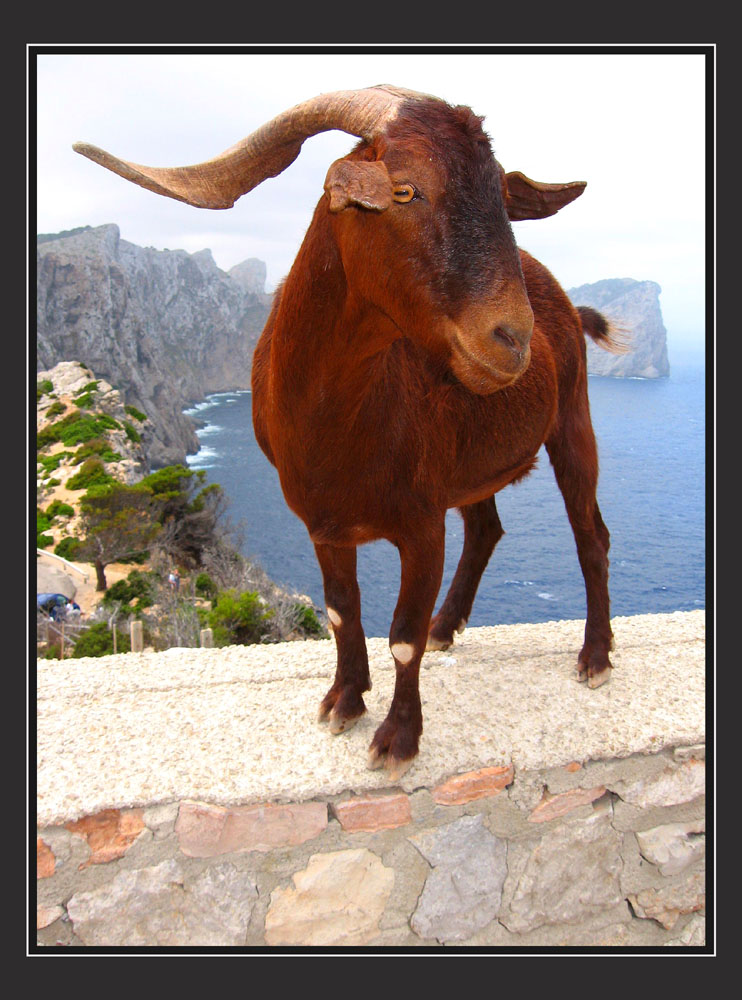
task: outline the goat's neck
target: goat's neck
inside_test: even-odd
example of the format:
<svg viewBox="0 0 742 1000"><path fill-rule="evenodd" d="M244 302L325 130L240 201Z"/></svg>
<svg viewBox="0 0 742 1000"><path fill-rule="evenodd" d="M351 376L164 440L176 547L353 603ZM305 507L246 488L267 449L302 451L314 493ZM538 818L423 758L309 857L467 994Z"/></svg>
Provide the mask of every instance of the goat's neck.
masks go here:
<svg viewBox="0 0 742 1000"><path fill-rule="evenodd" d="M355 296L349 287L339 254L326 221L315 218L283 287L273 335L271 367L278 393L296 405L302 397L314 398L319 390L356 394L367 381L374 357L402 334L396 325L379 309Z"/></svg>

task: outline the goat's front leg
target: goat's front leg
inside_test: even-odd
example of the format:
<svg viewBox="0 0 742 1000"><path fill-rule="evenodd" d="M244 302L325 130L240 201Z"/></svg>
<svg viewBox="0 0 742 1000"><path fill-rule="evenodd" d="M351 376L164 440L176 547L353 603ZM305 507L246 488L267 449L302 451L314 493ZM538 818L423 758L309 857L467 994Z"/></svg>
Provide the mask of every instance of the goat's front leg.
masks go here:
<svg viewBox="0 0 742 1000"><path fill-rule="evenodd" d="M443 573L444 555L445 521L441 517L398 544L401 561L401 587L390 633L390 646L395 665L396 679L392 703L387 716L374 735L369 752L369 765L372 769L386 767L392 780L397 780L412 764L419 748L419 739L422 732L422 715L419 691L419 668L425 649L430 621Z"/></svg>
<svg viewBox="0 0 742 1000"><path fill-rule="evenodd" d="M371 688L367 653L360 612L360 596L356 572L356 549L317 544L315 550L322 571L327 612L335 638L337 650L337 665L334 683L322 701L319 712L319 721L328 721L332 733L339 733L353 726L367 709L361 694Z"/></svg>

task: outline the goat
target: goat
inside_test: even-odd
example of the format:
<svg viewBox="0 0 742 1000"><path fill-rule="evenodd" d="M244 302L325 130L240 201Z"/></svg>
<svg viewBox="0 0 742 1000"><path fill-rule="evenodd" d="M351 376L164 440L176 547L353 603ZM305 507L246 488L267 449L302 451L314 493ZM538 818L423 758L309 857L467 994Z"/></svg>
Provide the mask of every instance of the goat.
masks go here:
<svg viewBox="0 0 742 1000"><path fill-rule="evenodd" d="M585 333L609 350L615 346L605 319L593 309L575 309L549 270L516 246L509 221L549 217L582 193L586 183L544 184L501 168L479 118L468 108L400 88L383 86L321 95L284 113L214 159L191 167L151 168L123 161L84 143L73 148L142 187L202 208L226 208L266 178L280 173L296 158L305 137L338 128L360 139L351 152L330 166L320 200L292 268L278 290L254 356L252 379L254 429L259 445L276 468L287 504L305 522L321 567L327 611L336 644L337 674L318 711L334 734L349 729L366 710L363 695L371 686L356 572L357 546L385 538L400 550L401 584L389 637L396 673L392 705L369 745L369 767L384 767L395 782L416 759L422 728L418 670L425 649L447 649L467 623L481 575L503 531L494 500L497 491L529 474L544 443L571 522L586 589L587 616L576 676L593 688L610 678L612 637L607 580L609 537L596 500L598 457L588 404ZM433 617L443 571L445 513L458 507L465 526L464 550L447 596Z"/></svg>

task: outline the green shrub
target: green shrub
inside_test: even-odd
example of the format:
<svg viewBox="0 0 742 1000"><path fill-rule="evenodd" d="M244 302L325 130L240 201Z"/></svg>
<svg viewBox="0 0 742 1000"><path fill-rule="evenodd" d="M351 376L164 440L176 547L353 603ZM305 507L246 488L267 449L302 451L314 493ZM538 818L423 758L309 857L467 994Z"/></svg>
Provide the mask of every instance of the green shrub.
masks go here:
<svg viewBox="0 0 742 1000"><path fill-rule="evenodd" d="M221 592L214 602L213 609L207 614L207 620L213 631L216 645L221 646L232 644L248 644L260 642L269 631L269 622L275 613L265 606L257 592L243 592L238 594L236 590L230 589Z"/></svg>
<svg viewBox="0 0 742 1000"><path fill-rule="evenodd" d="M125 412L140 422L144 422L148 419L146 415L133 406L128 404L124 406Z"/></svg>
<svg viewBox="0 0 742 1000"><path fill-rule="evenodd" d="M72 464L79 464L92 455L96 455L106 462L110 462L121 461L121 454L113 451L110 442L104 438L94 438L77 449L72 459Z"/></svg>
<svg viewBox="0 0 742 1000"><path fill-rule="evenodd" d="M117 602L140 609L154 605L155 575L151 573L143 573L138 570L132 570L125 580L120 580L110 586L105 593L102 599L103 604L107 605Z"/></svg>
<svg viewBox="0 0 742 1000"><path fill-rule="evenodd" d="M72 656L76 658L85 657L95 657L113 654L113 635L106 623L96 623L86 630L78 639L75 644ZM127 634L117 629L117 652L130 652L130 640Z"/></svg>
<svg viewBox="0 0 742 1000"><path fill-rule="evenodd" d="M80 547L80 541L72 536L68 536L60 540L54 549L54 554L69 561L75 561L77 551Z"/></svg>
<svg viewBox="0 0 742 1000"><path fill-rule="evenodd" d="M46 427L37 434L37 448L42 448L57 441L61 441L67 446L72 446L84 443L105 434L107 430L121 429L121 425L113 418L106 414L91 415L82 413L79 409L75 409L60 420Z"/></svg>
<svg viewBox="0 0 742 1000"><path fill-rule="evenodd" d="M97 391L99 382L96 380L88 383L84 386L77 390L74 394L76 398L86 394L92 393Z"/></svg>
<svg viewBox="0 0 742 1000"><path fill-rule="evenodd" d="M142 439L140 434L135 429L128 421L124 421L124 428L127 438L131 441L135 443L140 443Z"/></svg>
<svg viewBox="0 0 742 1000"><path fill-rule="evenodd" d="M318 618L313 607L300 602L293 605L292 611L296 618L297 625L305 634L323 637L327 636L326 630Z"/></svg>
<svg viewBox="0 0 742 1000"><path fill-rule="evenodd" d="M106 472L103 462L97 457L91 457L83 463L79 472L67 481L67 488L71 490L77 490L86 489L94 485L99 485L113 482L114 478L110 474Z"/></svg>
<svg viewBox="0 0 742 1000"><path fill-rule="evenodd" d="M75 512L72 506L57 499L52 502L47 508L45 513L47 517L54 518L58 516L73 516Z"/></svg>
<svg viewBox="0 0 742 1000"><path fill-rule="evenodd" d="M44 394L48 394L52 392L54 387L52 381L47 379L37 382L37 403Z"/></svg>
<svg viewBox="0 0 742 1000"><path fill-rule="evenodd" d="M194 582L195 591L197 595L207 599L212 600L216 597L218 590L217 586L207 573L203 572L197 575Z"/></svg>
<svg viewBox="0 0 742 1000"><path fill-rule="evenodd" d="M65 404L58 400L51 404L45 414L46 418L51 418L60 415L65 412L66 408Z"/></svg>
<svg viewBox="0 0 742 1000"><path fill-rule="evenodd" d="M45 455L37 456L37 463L42 466L47 476L58 468L62 461L68 458L72 457L72 452L64 451L60 451L53 455Z"/></svg>
<svg viewBox="0 0 742 1000"><path fill-rule="evenodd" d="M37 508L36 516L37 536L36 548L45 548L54 542L53 536L46 534L50 527L53 521L53 517L45 513Z"/></svg>

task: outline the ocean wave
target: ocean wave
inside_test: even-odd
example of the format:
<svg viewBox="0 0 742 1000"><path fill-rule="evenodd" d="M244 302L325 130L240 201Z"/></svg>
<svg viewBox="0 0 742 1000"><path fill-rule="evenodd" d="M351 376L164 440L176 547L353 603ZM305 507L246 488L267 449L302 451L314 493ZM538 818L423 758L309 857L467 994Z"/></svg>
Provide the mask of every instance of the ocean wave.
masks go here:
<svg viewBox="0 0 742 1000"><path fill-rule="evenodd" d="M210 398L182 411L186 415L195 415L204 410L217 405L219 401Z"/></svg>
<svg viewBox="0 0 742 1000"><path fill-rule="evenodd" d="M200 448L196 454L187 456L186 459L188 467L207 468L211 467L215 464L215 460L219 454L217 450L205 446Z"/></svg>

